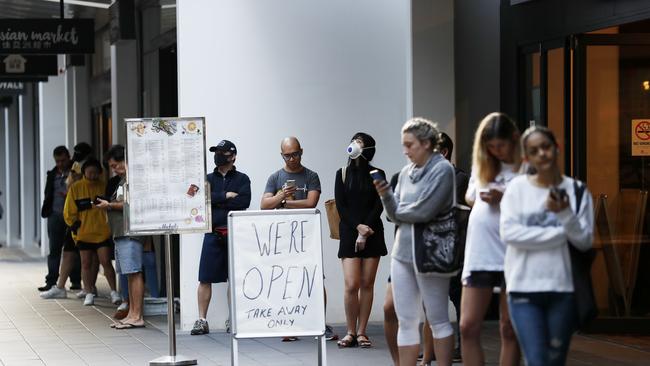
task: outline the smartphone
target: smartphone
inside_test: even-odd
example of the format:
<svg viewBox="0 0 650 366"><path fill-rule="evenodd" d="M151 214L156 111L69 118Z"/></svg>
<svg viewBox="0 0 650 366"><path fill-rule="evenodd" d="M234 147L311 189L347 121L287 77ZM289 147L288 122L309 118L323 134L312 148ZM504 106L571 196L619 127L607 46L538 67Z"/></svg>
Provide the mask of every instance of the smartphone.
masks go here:
<svg viewBox="0 0 650 366"><path fill-rule="evenodd" d="M380 172L379 170L375 169L369 172L373 180L378 180L380 181L385 180L383 176Z"/></svg>
<svg viewBox="0 0 650 366"><path fill-rule="evenodd" d="M288 187L295 187L296 185L295 180L288 180L285 182L285 186Z"/></svg>
<svg viewBox="0 0 650 366"><path fill-rule="evenodd" d="M556 187L552 187L550 190L550 194L553 199L557 201L562 201L566 199L567 195L567 193L565 189L560 188Z"/></svg>
<svg viewBox="0 0 650 366"><path fill-rule="evenodd" d="M478 189L479 196L481 194L489 194L490 192L490 188L482 188Z"/></svg>

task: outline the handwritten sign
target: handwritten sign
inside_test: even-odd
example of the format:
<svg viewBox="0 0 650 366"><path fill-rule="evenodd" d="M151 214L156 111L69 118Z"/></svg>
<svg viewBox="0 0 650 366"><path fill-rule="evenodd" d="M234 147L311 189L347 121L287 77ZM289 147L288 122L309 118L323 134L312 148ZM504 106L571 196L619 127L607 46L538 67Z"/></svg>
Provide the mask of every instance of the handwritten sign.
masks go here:
<svg viewBox="0 0 650 366"><path fill-rule="evenodd" d="M324 334L325 320L320 213L314 209L288 210L231 212L229 216L229 233L230 273L232 297L233 327L233 335L237 338L279 337L286 336L316 336Z"/></svg>
<svg viewBox="0 0 650 366"><path fill-rule="evenodd" d="M632 119L631 136L631 156L650 156L650 119Z"/></svg>
<svg viewBox="0 0 650 366"><path fill-rule="evenodd" d="M125 227L128 235L203 232L211 232L211 212L209 188L206 182L205 141L204 118L146 118L146 119L126 119L127 137L127 186L125 220Z"/></svg>

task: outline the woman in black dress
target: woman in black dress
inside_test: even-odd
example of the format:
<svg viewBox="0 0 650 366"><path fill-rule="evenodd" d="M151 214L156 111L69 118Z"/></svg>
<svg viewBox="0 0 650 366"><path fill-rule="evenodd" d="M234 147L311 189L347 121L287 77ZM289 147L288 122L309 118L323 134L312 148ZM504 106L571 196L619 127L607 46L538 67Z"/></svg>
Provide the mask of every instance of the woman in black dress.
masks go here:
<svg viewBox="0 0 650 366"><path fill-rule="evenodd" d="M347 166L337 171L335 181L335 196L337 209L341 219L339 228L340 242L338 256L342 261L345 284L344 298L347 327L347 335L338 342L339 347L353 347L357 345L365 348L373 346L365 333L372 306L375 279L380 257L387 254L382 221L380 216L383 210L381 201L374 187L370 171L376 169L369 164L375 153L375 141L370 135L363 133L356 133L352 138L348 151L349 158ZM380 173L385 180L385 173L380 169Z"/></svg>

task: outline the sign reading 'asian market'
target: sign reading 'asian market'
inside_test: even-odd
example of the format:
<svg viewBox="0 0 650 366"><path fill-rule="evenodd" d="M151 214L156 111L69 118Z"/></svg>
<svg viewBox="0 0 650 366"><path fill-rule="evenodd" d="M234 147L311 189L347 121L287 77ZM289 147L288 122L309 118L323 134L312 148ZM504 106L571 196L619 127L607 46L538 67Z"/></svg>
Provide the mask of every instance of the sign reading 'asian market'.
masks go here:
<svg viewBox="0 0 650 366"><path fill-rule="evenodd" d="M650 156L650 119L632 119L631 136L631 156Z"/></svg>
<svg viewBox="0 0 650 366"><path fill-rule="evenodd" d="M90 19L0 19L0 54L81 54L94 52L94 20Z"/></svg>

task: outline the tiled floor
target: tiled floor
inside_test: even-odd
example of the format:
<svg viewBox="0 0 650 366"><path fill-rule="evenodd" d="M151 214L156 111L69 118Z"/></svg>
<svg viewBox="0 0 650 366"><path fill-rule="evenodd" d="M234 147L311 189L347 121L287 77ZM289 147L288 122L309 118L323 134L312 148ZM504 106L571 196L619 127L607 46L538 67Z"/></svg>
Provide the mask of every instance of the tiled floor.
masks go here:
<svg viewBox="0 0 650 366"><path fill-rule="evenodd" d="M105 297L97 299L95 306L83 307L81 301L70 295L68 299L58 300L42 300L35 289L41 283L46 265L42 259L31 259L15 249L0 248L0 365L66 365L147 365L149 361L168 353L166 317L149 317L145 329L117 330L109 328L114 307ZM575 336L569 360L569 365L650 365L650 353L647 347L625 344L625 339ZM240 360L242 365L316 365L316 341L304 338L297 342L283 343L276 339L245 340L240 343ZM180 331L177 336L178 353L196 358L200 365L230 365L230 339L227 334L217 333L204 336L191 336ZM375 345L374 349L337 349L335 342L327 342L328 365L390 365L391 361L384 339L381 324L373 324L368 332ZM497 324L489 323L485 326L484 343L488 364L496 366L498 355ZM100 275L100 293L106 294L105 282ZM336 330L343 334L344 330L340 325Z"/></svg>

